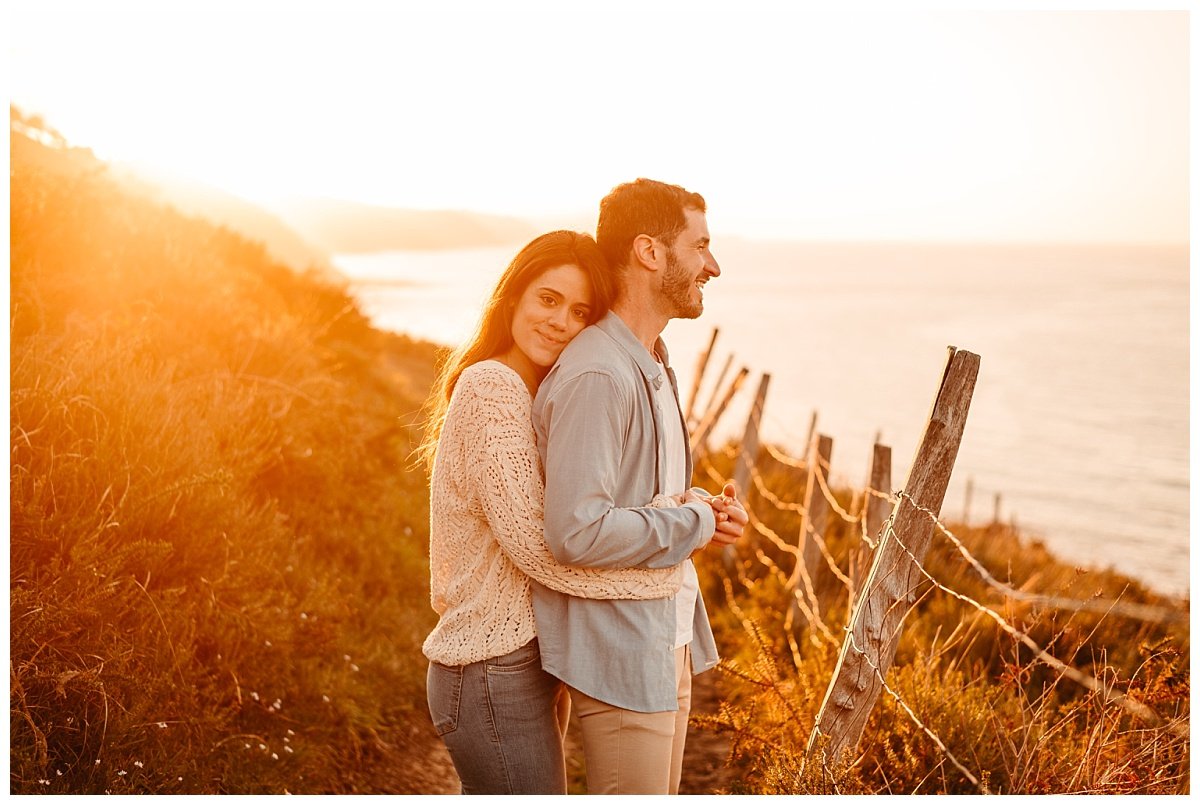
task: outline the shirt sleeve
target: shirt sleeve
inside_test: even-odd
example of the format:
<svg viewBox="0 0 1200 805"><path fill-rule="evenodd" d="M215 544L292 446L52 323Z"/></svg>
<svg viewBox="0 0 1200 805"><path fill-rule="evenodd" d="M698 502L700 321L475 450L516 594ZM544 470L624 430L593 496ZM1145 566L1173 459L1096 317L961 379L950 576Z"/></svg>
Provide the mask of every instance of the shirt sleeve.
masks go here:
<svg viewBox="0 0 1200 805"><path fill-rule="evenodd" d="M557 561L545 542L543 518L544 485L531 422L531 412L525 388L513 389L504 378L497 383L471 377L472 387L462 390L473 393L478 404L463 435L475 444L472 483L490 529L503 553L527 576L552 590L572 596L599 599L649 599L670 597L678 591L683 578L677 567L604 569L567 566Z"/></svg>
<svg viewBox="0 0 1200 805"><path fill-rule="evenodd" d="M542 401L541 422L545 460L545 539L555 558L564 564L595 567L636 567L657 568L675 566L709 542L715 531L715 517L710 506L695 501L676 508L618 507L616 499L623 449L654 450L654 444L625 447L626 417L635 404L628 389L604 371L587 371L560 381Z"/></svg>

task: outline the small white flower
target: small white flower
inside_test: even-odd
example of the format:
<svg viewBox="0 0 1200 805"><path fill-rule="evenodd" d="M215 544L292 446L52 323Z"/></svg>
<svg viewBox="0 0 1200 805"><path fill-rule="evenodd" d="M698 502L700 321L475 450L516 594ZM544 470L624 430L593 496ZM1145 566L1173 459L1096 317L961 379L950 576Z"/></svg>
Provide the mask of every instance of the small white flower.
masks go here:
<svg viewBox="0 0 1200 805"><path fill-rule="evenodd" d="M264 752L267 748L268 747L264 744L260 743L259 746L260 750L264 750Z"/></svg>
<svg viewBox="0 0 1200 805"><path fill-rule="evenodd" d="M272 642L269 640L265 640L264 643L266 647L272 647Z"/></svg>
<svg viewBox="0 0 1200 805"><path fill-rule="evenodd" d="M307 620L309 615L305 612L301 612L299 617L303 620Z"/></svg>
<svg viewBox="0 0 1200 805"><path fill-rule="evenodd" d="M293 730L289 728L288 730L287 728L287 734L290 736L296 735L295 734Z"/></svg>
<svg viewBox="0 0 1200 805"><path fill-rule="evenodd" d="M357 672L360 670L358 665L351 662L350 667L353 672Z"/></svg>
<svg viewBox="0 0 1200 805"><path fill-rule="evenodd" d="M272 752L271 755L272 759L276 760L280 759L277 753Z"/></svg>
<svg viewBox="0 0 1200 805"><path fill-rule="evenodd" d="M184 777L180 776L177 779L177 780L182 782Z"/></svg>
<svg viewBox="0 0 1200 805"><path fill-rule="evenodd" d="M294 750L289 746L285 746L284 749L287 753L294 753Z"/></svg>
<svg viewBox="0 0 1200 805"><path fill-rule="evenodd" d="M141 760L133 762L135 763L133 764L139 768L144 768L144 764Z"/></svg>
<svg viewBox="0 0 1200 805"><path fill-rule="evenodd" d="M344 653L343 657L344 661L349 662L351 659L350 655Z"/></svg>
<svg viewBox="0 0 1200 805"><path fill-rule="evenodd" d="M157 726L161 729L167 729L168 727L167 723L165 722L158 722Z"/></svg>
<svg viewBox="0 0 1200 805"><path fill-rule="evenodd" d="M99 765L101 762L100 758L96 758L94 762L94 765Z"/></svg>
<svg viewBox="0 0 1200 805"><path fill-rule="evenodd" d="M322 695L323 702L328 703L330 703L330 698L326 695Z"/></svg>
<svg viewBox="0 0 1200 805"><path fill-rule="evenodd" d="M286 743L290 743L290 737L285 736L282 740Z"/></svg>
<svg viewBox="0 0 1200 805"><path fill-rule="evenodd" d="M128 773L124 770L120 770L119 772L118 770L118 776L124 776Z"/></svg>
<svg viewBox="0 0 1200 805"><path fill-rule="evenodd" d="M251 744L247 743L244 744L245 749L249 750L251 748Z"/></svg>
<svg viewBox="0 0 1200 805"><path fill-rule="evenodd" d="M47 779L40 779L38 780L39 784L47 786L50 785L50 781Z"/></svg>
<svg viewBox="0 0 1200 805"><path fill-rule="evenodd" d="M63 773L61 770L56 770L56 776L60 776L61 777Z"/></svg>
<svg viewBox="0 0 1200 805"><path fill-rule="evenodd" d="M252 698L256 701L259 701L260 699L259 695L256 691L252 691L251 694Z"/></svg>

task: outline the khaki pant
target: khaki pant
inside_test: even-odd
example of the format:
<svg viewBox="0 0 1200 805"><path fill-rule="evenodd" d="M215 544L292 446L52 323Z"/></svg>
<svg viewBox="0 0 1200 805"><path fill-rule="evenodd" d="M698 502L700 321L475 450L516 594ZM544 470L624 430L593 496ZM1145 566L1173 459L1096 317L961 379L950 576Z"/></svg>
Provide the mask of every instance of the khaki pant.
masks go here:
<svg viewBox="0 0 1200 805"><path fill-rule="evenodd" d="M571 702L581 724L589 794L678 794L691 698L690 648L685 646L675 650L678 711L644 713L620 708L597 700L575 689L570 689Z"/></svg>

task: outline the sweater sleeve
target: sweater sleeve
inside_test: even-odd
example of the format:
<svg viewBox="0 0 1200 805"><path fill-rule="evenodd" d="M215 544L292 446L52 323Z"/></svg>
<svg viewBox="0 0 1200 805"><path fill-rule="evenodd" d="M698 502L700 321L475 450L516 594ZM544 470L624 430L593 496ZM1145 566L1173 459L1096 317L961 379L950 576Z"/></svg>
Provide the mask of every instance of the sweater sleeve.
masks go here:
<svg viewBox="0 0 1200 805"><path fill-rule="evenodd" d="M682 579L678 566L652 570L636 568L609 569L574 567L558 563L544 540L544 488L531 419L531 400L519 380L502 370L464 375L459 381L471 384L461 391L470 393L475 402L472 419L460 434L472 444L471 485L499 547L518 569L537 582L560 593L593 599L648 599L672 597L679 589Z"/></svg>

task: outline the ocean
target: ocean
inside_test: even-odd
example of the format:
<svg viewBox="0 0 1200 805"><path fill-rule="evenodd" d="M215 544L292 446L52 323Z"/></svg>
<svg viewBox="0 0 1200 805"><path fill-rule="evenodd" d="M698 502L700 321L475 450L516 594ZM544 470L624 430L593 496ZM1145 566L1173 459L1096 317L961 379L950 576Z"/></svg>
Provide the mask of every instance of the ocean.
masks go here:
<svg viewBox="0 0 1200 805"><path fill-rule="evenodd" d="M732 353L732 371L744 365L751 373L714 434L713 445L740 435L762 372L772 375L764 410L763 438L799 456L815 411L818 431L833 438L832 478L862 487L875 435L893 448L893 488L902 486L937 389L949 345L981 355L980 372L957 461L942 511L944 520L968 516L973 525L992 521L995 495L1000 494L1000 518L1080 567L1114 567L1165 593L1189 593L1189 247L871 243L775 243L715 237L713 249L723 271L705 290L705 314L697 320L672 320L664 334L686 403L700 354L717 326L719 334L697 405L708 404L718 371ZM336 256L335 262L375 325L447 344L458 343L473 331L483 301L519 245L506 248Z"/></svg>

